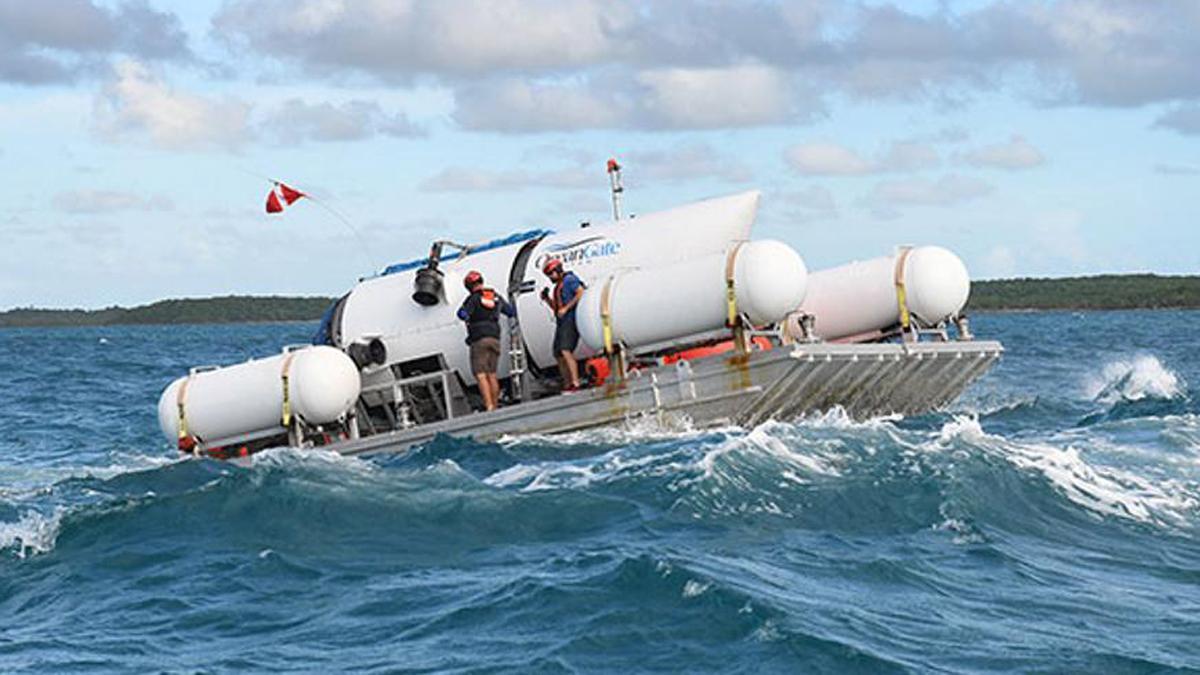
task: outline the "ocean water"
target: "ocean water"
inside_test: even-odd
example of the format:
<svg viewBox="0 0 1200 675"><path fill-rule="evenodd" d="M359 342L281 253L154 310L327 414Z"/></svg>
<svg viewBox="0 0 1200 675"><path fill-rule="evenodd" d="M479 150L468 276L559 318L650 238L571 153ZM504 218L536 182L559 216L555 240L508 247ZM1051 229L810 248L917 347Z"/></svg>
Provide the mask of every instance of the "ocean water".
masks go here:
<svg viewBox="0 0 1200 675"><path fill-rule="evenodd" d="M643 424L560 437L518 436L487 444L444 438L402 456L346 460L322 451L267 450L247 466L180 458L157 429L155 405L162 387L192 364L235 362L305 340L314 327L302 324L0 330L0 671L607 672L1174 672L1200 669L1200 312L992 314L974 317L976 333L1005 341L1004 361L947 410L918 417L851 421L836 411L793 422L670 433Z"/></svg>

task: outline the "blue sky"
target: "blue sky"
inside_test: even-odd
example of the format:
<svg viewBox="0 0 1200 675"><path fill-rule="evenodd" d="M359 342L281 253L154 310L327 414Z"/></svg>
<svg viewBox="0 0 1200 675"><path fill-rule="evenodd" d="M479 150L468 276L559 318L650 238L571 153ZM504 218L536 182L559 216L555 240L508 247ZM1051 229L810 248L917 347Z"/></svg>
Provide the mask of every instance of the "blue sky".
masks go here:
<svg viewBox="0 0 1200 675"><path fill-rule="evenodd" d="M784 239L815 269L886 253L899 243L937 243L958 252L975 278L1145 271L1173 274L1200 272L1200 67L1200 4L1126 1L899 3L508 0L132 2L0 0L0 295L0 308L129 305L170 297L233 294L337 294L384 264L417 256L435 236L474 242L533 227L568 228L609 213L604 161L614 155L625 165L627 210L637 213L755 187L765 194L756 235ZM265 215L266 175L308 191L351 223L358 236L320 204L301 202L279 217Z"/></svg>

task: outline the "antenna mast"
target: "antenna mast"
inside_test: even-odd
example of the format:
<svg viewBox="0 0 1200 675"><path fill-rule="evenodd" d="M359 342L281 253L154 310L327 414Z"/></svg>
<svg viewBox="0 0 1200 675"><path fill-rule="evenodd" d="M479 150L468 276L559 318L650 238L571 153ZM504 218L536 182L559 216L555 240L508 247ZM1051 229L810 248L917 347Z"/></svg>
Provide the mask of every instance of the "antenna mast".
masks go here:
<svg viewBox="0 0 1200 675"><path fill-rule="evenodd" d="M622 184L621 175L621 167L615 158L610 158L607 163L607 171L609 175L612 195L613 209L614 220L621 220L620 199L624 189Z"/></svg>

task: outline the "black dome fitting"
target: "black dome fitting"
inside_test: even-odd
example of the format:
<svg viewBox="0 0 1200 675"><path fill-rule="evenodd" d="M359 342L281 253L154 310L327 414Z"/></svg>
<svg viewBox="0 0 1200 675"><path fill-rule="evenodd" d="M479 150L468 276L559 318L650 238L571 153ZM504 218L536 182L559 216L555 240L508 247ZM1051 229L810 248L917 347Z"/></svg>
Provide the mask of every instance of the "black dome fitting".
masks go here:
<svg viewBox="0 0 1200 675"><path fill-rule="evenodd" d="M414 290L412 298L415 302L423 306L433 306L438 304L442 296L443 282L443 274L435 268L427 267L418 270L414 278Z"/></svg>
<svg viewBox="0 0 1200 675"><path fill-rule="evenodd" d="M416 272L414 279L414 291L412 297L415 302L423 306L433 306L438 304L443 294L443 274L438 270L443 244L442 240L432 244L427 265Z"/></svg>
<svg viewBox="0 0 1200 675"><path fill-rule="evenodd" d="M372 365L381 365L386 361L387 351L385 345L376 337L366 343L356 342L346 347L346 353L360 370L364 369Z"/></svg>

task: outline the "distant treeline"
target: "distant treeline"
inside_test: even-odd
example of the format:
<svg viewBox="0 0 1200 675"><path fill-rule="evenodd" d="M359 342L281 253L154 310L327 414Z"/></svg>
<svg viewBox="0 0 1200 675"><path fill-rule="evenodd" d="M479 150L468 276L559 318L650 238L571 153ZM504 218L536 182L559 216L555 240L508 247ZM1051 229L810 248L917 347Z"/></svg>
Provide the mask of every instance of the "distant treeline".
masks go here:
<svg viewBox="0 0 1200 675"><path fill-rule="evenodd" d="M1139 274L1049 279L1024 278L973 282L968 311L1041 309L1200 308L1200 276L1163 276ZM0 327L65 326L94 326L126 324L236 323L317 320L334 299L326 297L228 296L215 298L166 300L131 308L113 307L97 310L60 310L24 308L0 312Z"/></svg>
<svg viewBox="0 0 1200 675"><path fill-rule="evenodd" d="M0 313L0 327L65 326L97 326L127 324L243 323L248 322L309 321L318 319L334 299L329 297L228 296L215 298L166 300L131 308L113 307L97 310L63 310L20 308Z"/></svg>
<svg viewBox="0 0 1200 675"><path fill-rule="evenodd" d="M1150 274L1107 275L1053 279L1024 278L973 282L968 310L1063 309L1200 308L1200 276L1161 276Z"/></svg>

